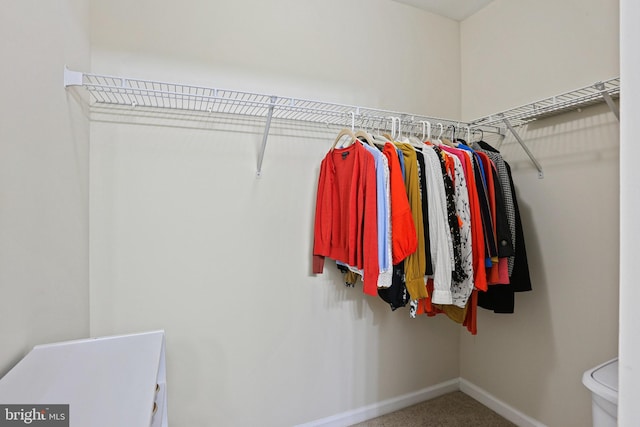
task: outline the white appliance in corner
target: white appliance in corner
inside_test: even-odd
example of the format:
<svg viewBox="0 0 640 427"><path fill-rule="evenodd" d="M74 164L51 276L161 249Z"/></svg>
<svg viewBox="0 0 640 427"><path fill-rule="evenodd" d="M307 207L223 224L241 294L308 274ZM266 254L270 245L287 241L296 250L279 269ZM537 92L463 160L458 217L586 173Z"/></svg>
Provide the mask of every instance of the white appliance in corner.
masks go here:
<svg viewBox="0 0 640 427"><path fill-rule="evenodd" d="M615 358L584 372L582 382L592 393L592 405L593 427L617 427L618 383L618 358Z"/></svg>
<svg viewBox="0 0 640 427"><path fill-rule="evenodd" d="M69 404L69 427L168 427L165 350L165 331L153 331L144 333L77 340L36 346L13 368L0 381L0 404L44 405Z"/></svg>

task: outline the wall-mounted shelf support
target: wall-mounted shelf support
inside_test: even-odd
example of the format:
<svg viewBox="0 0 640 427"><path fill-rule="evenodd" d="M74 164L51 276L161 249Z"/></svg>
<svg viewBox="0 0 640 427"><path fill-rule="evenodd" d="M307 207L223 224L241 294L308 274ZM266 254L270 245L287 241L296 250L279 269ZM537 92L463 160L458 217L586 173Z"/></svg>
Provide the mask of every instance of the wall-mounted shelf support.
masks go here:
<svg viewBox="0 0 640 427"><path fill-rule="evenodd" d="M261 177L261 170L269 132L273 115L274 107L277 100L277 96L272 96L270 105L268 109L265 127L260 151L258 159L257 170L257 177Z"/></svg>
<svg viewBox="0 0 640 427"><path fill-rule="evenodd" d="M513 135L518 142L529 157L535 166L538 171L538 175L539 179L543 179L544 175L542 167L515 129L514 129L509 120L506 117L502 119L508 129Z"/></svg>
<svg viewBox="0 0 640 427"><path fill-rule="evenodd" d="M64 70L64 87L66 88L70 86L82 86L83 82L83 72L72 71L65 67Z"/></svg>
<svg viewBox="0 0 640 427"><path fill-rule="evenodd" d="M599 82L593 86L600 91L603 98L616 118L620 121L620 113L618 107L613 100L610 94L605 87L605 83Z"/></svg>

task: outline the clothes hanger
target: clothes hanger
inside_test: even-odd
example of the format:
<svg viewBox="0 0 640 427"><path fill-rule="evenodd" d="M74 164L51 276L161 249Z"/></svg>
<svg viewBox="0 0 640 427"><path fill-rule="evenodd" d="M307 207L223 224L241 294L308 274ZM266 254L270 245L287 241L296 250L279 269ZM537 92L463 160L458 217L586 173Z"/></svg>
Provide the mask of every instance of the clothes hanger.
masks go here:
<svg viewBox="0 0 640 427"><path fill-rule="evenodd" d="M356 137L362 140L368 144L373 147L375 147L374 143L376 141L375 140L372 134L368 130L368 125L367 127L368 120L368 118L366 122L364 117L361 124L361 129L354 133Z"/></svg>
<svg viewBox="0 0 640 427"><path fill-rule="evenodd" d="M357 140L356 135L348 128L343 128L339 133L336 138L331 148L331 150L333 150L341 139L346 136L350 137L351 139L347 144L342 146L342 148L346 148L345 147L350 145Z"/></svg>
<svg viewBox="0 0 640 427"><path fill-rule="evenodd" d="M424 138L424 130L423 131L423 138L422 140L415 135L414 135L411 131L409 135L409 140L416 148L421 149L424 143L423 144ZM415 126L414 119L412 116L411 125L412 127ZM424 128L424 124L423 127Z"/></svg>
<svg viewBox="0 0 640 427"><path fill-rule="evenodd" d="M388 142L393 142L394 138L388 133L384 133L380 136L382 136L387 139Z"/></svg>
<svg viewBox="0 0 640 427"><path fill-rule="evenodd" d="M346 135L352 139L346 144L341 146L342 149L350 145L357 140L357 139L354 133L355 123L355 113L350 111L351 119L351 129L347 128L343 128L339 133L334 142L331 148L332 151L336 146L339 141Z"/></svg>
<svg viewBox="0 0 640 427"><path fill-rule="evenodd" d="M397 124L395 128L395 132L392 133L392 134L394 141L398 141L402 139L401 121L399 117L394 117L394 120L397 120Z"/></svg>
<svg viewBox="0 0 640 427"><path fill-rule="evenodd" d="M434 145L441 145L442 143L442 136L444 132L444 127L442 123L437 123L436 126L439 127L439 133L437 137L433 140Z"/></svg>
<svg viewBox="0 0 640 427"><path fill-rule="evenodd" d="M411 134L409 130L407 137L406 135L403 139L402 132L402 122L400 117L396 117L398 124L397 128L398 132L397 137L396 135L396 140L399 141L410 144L411 145L412 143L410 138Z"/></svg>
<svg viewBox="0 0 640 427"><path fill-rule="evenodd" d="M480 139L477 141L482 141L484 140L484 136L483 131L482 129L474 129L474 134L477 130L477 132L480 132Z"/></svg>
<svg viewBox="0 0 640 427"><path fill-rule="evenodd" d="M422 140L415 135L411 134L410 134L408 138L409 143L419 149L424 145L423 140Z"/></svg>
<svg viewBox="0 0 640 427"><path fill-rule="evenodd" d="M465 138L459 136L454 139L453 142L457 147L459 144L463 144L469 146L470 143L471 145L470 134L470 128L467 124L467 126L460 126L460 124L458 124L457 129L462 135L467 137ZM465 134L465 129L466 131L466 136Z"/></svg>
<svg viewBox="0 0 640 427"><path fill-rule="evenodd" d="M393 134L395 142L396 141L398 141L409 144L413 147L413 146L410 142L410 141L407 137L403 138L402 135L402 125L401 118L399 117L395 117L395 120L397 120L397 125L396 129L397 133Z"/></svg>
<svg viewBox="0 0 640 427"><path fill-rule="evenodd" d="M472 144L471 137L471 133L470 126L462 126L460 131L466 130L466 139L458 137L455 139L454 143L457 147L461 144L463 144L470 147Z"/></svg>
<svg viewBox="0 0 640 427"><path fill-rule="evenodd" d="M455 127L454 125L450 125L447 127L447 131L450 127L452 131L452 140L445 138L442 139L442 143L448 146L455 148L455 146L452 141L453 140L454 142L455 138Z"/></svg>
<svg viewBox="0 0 640 427"><path fill-rule="evenodd" d="M398 133L397 140L411 145L415 144L413 140L413 136L411 131L411 127L413 124L413 120L412 120L406 124L407 128L406 136L405 134L403 138L402 129L402 120L400 117L396 117L396 118L398 122Z"/></svg>
<svg viewBox="0 0 640 427"><path fill-rule="evenodd" d="M396 133L393 134L393 136L395 140L399 141L402 139L402 135L401 122L399 117L395 117L395 121L396 119L397 121Z"/></svg>
<svg viewBox="0 0 640 427"><path fill-rule="evenodd" d="M331 148L333 149L336 148L345 148L355 142L357 139L354 133L348 128L344 128L340 130L340 131L336 137L336 138ZM350 140L340 146L338 146L338 142L344 137L348 137L351 139Z"/></svg>
<svg viewBox="0 0 640 427"><path fill-rule="evenodd" d="M373 147L374 147L373 138L369 133L364 130L359 130L355 132L354 131L354 136L358 139L364 142Z"/></svg>
<svg viewBox="0 0 640 427"><path fill-rule="evenodd" d="M474 140L468 145L472 148L478 148L479 146L478 142L484 142L484 134L483 130L478 128L479 129L474 129L472 135L473 135L472 139ZM477 133L481 134L480 135L480 139L476 139L475 135Z"/></svg>
<svg viewBox="0 0 640 427"><path fill-rule="evenodd" d="M432 145L431 138L431 123L427 121L420 121L421 124L422 122L422 141L424 145Z"/></svg>
<svg viewBox="0 0 640 427"><path fill-rule="evenodd" d="M354 120L352 130L357 140L372 146L371 140L371 136L366 132L366 129L364 125L364 118L361 118L360 128L356 132L355 129L355 118Z"/></svg>
<svg viewBox="0 0 640 427"><path fill-rule="evenodd" d="M387 144L385 143L390 142L390 139L382 135L381 132L382 123L387 119L384 118L380 118L379 122L378 120L378 125L377 132L376 132L372 134L373 140L377 142L382 145Z"/></svg>
<svg viewBox="0 0 640 427"><path fill-rule="evenodd" d="M387 138L388 141L393 142L395 137L396 131L395 121L396 117L389 117L387 118L392 120L392 135L385 133L382 134L383 137Z"/></svg>

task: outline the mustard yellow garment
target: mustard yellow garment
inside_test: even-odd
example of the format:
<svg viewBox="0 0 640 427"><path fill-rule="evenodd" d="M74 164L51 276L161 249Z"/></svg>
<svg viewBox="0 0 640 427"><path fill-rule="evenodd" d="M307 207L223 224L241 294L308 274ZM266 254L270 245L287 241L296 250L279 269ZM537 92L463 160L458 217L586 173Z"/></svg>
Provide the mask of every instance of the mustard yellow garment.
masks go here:
<svg viewBox="0 0 640 427"><path fill-rule="evenodd" d="M417 250L406 258L404 265L406 286L411 299L415 299L426 298L428 295L425 284L424 275L426 268L425 243L424 236L424 227L419 182L417 158L415 150L410 144L405 143L395 142L395 144L402 152L404 157L405 171L405 184L414 223L417 235L418 243Z"/></svg>
<svg viewBox="0 0 640 427"><path fill-rule="evenodd" d="M350 286L354 286L356 284L358 277L360 277L358 274L352 271L347 271L344 275L344 283Z"/></svg>
<svg viewBox="0 0 640 427"><path fill-rule="evenodd" d="M469 303L468 301L464 308L459 307L454 305L449 305L433 304L434 307L439 309L443 311L450 319L457 323L462 324L466 317Z"/></svg>

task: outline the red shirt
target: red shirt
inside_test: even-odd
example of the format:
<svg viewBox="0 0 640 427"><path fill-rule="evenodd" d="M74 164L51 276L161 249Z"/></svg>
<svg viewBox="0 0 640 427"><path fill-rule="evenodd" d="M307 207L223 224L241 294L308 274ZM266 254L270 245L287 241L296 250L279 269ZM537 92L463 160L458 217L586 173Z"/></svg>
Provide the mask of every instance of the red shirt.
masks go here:
<svg viewBox="0 0 640 427"><path fill-rule="evenodd" d="M398 264L408 256L417 250L418 243L416 231L400 165L396 148L392 143L386 143L383 150L383 154L387 157L388 161L390 176L391 221L392 227L392 259L393 265Z"/></svg>
<svg viewBox="0 0 640 427"><path fill-rule="evenodd" d="M355 143L345 148L333 149L328 152L321 164L316 203L313 256L313 273L323 273L324 258L329 257L333 259L364 270L363 281L365 294L377 295L377 283L379 272L377 230L377 201L375 165L373 156L359 143Z"/></svg>

